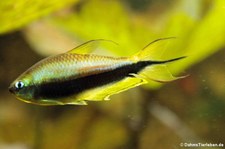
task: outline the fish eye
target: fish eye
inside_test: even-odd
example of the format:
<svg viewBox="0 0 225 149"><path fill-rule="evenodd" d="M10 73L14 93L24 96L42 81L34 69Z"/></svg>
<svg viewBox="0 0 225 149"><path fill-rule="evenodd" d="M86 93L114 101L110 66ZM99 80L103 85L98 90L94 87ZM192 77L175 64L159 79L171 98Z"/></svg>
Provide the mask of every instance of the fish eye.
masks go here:
<svg viewBox="0 0 225 149"><path fill-rule="evenodd" d="M15 83L16 90L17 89L22 89L24 87L24 83L21 81L19 81Z"/></svg>

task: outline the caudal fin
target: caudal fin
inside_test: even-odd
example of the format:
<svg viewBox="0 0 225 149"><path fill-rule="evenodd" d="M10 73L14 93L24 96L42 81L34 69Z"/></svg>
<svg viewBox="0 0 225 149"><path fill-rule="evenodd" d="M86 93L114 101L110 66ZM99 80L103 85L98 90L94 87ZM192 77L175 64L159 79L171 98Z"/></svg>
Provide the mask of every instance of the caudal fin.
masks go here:
<svg viewBox="0 0 225 149"><path fill-rule="evenodd" d="M133 61L137 62L142 61L148 61L150 65L138 74L133 74L137 77L139 77L143 78L148 81L149 80L159 82L167 82L182 78L186 77L187 76L176 77L170 72L166 64L172 62L180 60L184 58L186 58L186 56L184 56L172 59L166 60L162 60L162 56L167 45L169 40L171 39L175 39L175 37L170 37L166 38L162 38L155 40L154 41L150 43L137 53L131 57Z"/></svg>
<svg viewBox="0 0 225 149"><path fill-rule="evenodd" d="M163 38L157 39L151 42L142 49L139 52L132 56L132 58L134 61L138 61L155 60L161 60L161 58L167 45L171 39L175 39L175 37L169 37L167 38Z"/></svg>
<svg viewBox="0 0 225 149"><path fill-rule="evenodd" d="M164 64L176 61L186 58L186 56L181 56L183 57L180 57L172 59L160 61L148 61L152 64L150 65L159 64Z"/></svg>
<svg viewBox="0 0 225 149"><path fill-rule="evenodd" d="M178 76L178 77L173 75L168 68L167 65L163 64L159 64L161 65L154 65L145 69L137 75L140 76L142 78L143 78L149 82L152 81L163 83L169 82L172 81L179 79L185 78L187 76Z"/></svg>

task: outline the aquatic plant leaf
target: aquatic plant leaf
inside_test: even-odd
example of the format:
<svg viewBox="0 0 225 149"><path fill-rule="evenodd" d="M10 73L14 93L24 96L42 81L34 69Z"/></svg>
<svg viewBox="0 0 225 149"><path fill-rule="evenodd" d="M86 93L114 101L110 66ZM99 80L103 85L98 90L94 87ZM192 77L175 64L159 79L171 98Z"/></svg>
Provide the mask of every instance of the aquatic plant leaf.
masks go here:
<svg viewBox="0 0 225 149"><path fill-rule="evenodd" d="M110 1L94 0L90 0L85 3L78 12L70 15L64 18L55 17L51 21L58 26L68 33L69 35L73 35L76 39L78 37L85 41L95 39L106 39L114 41L118 43L122 47L116 48L114 47L107 49L118 55L124 55L122 56L134 54L139 49L144 47L151 40L152 33L148 31L147 27L136 27L131 21L127 13L119 1L109 0ZM102 13L102 10L107 10L108 13Z"/></svg>
<svg viewBox="0 0 225 149"><path fill-rule="evenodd" d="M45 1L41 0L28 0L30 1L24 0L16 0L18 1L12 0L1 0L0 3L0 30L0 34L6 33L20 28L24 26L32 21L41 17L47 15L52 12L60 9L66 6L68 6L78 1L79 0L66 0L62 1L58 0L49 0Z"/></svg>

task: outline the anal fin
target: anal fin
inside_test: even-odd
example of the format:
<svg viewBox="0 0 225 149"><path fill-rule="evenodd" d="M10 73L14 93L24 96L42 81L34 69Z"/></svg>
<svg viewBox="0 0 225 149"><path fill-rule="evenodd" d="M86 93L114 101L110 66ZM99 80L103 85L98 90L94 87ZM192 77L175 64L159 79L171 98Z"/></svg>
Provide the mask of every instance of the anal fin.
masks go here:
<svg viewBox="0 0 225 149"><path fill-rule="evenodd" d="M75 102L71 101L71 102L64 103L67 105L87 105L87 102L85 101L73 101Z"/></svg>
<svg viewBox="0 0 225 149"><path fill-rule="evenodd" d="M113 83L106 85L93 89L86 91L82 93L77 96L76 97L78 101L85 101L83 100L92 101L96 101L109 100L109 97L112 95L117 94L121 92L140 85L143 84L147 83L147 81L142 78L130 77L128 77L118 82L114 83Z"/></svg>

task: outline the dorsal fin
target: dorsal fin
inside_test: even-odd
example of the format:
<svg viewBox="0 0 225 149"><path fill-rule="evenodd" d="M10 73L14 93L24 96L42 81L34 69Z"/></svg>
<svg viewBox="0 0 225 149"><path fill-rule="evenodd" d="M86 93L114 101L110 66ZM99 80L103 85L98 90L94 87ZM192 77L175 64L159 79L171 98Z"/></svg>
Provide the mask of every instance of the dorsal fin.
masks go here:
<svg viewBox="0 0 225 149"><path fill-rule="evenodd" d="M100 47L102 43L112 43L118 45L118 44L111 40L99 39L95 39L97 40L91 40L84 43L76 47L71 50L70 50L66 53L86 54L92 53L94 51L99 47Z"/></svg>

